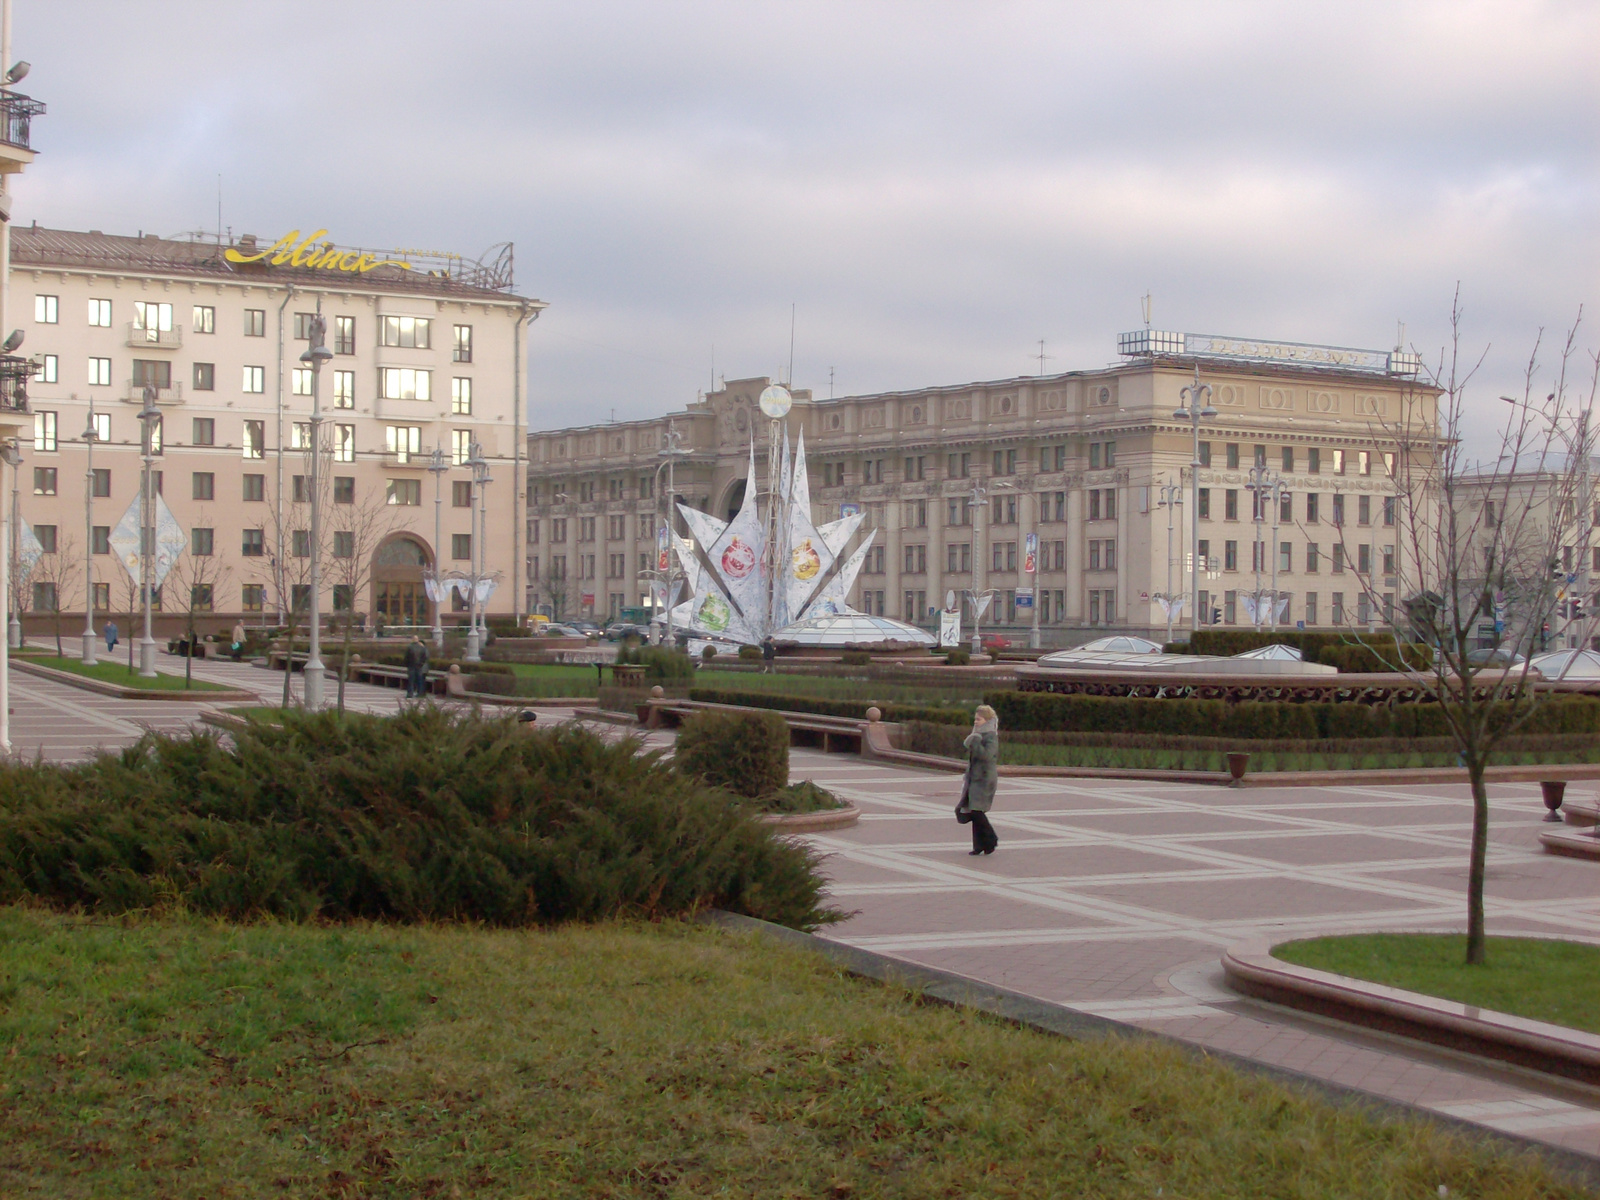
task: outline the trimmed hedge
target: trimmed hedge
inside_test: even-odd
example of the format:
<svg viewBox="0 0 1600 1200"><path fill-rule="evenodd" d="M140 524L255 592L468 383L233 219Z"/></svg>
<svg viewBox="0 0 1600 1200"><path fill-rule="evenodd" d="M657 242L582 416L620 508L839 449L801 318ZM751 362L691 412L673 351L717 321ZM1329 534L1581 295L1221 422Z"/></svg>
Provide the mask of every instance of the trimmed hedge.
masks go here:
<svg viewBox="0 0 1600 1200"><path fill-rule="evenodd" d="M740 712L701 711L686 719L678 732L673 763L680 772L753 799L788 786L789 770L789 735L786 723L776 712Z"/></svg>
<svg viewBox="0 0 1600 1200"><path fill-rule="evenodd" d="M971 725L972 708L958 707L941 708L878 702L869 700L839 700L761 692L696 687L689 690L688 698L696 701L756 708L783 710L865 720L868 707L879 707L883 720L892 722L918 720L949 724Z"/></svg>
<svg viewBox="0 0 1600 1200"><path fill-rule="evenodd" d="M1432 661L1432 647L1414 643L1398 643L1393 633L1355 634L1285 630L1276 632L1232 629L1207 629L1194 632L1188 642L1168 643L1164 652L1228 657L1270 645L1289 645L1301 650L1304 661L1329 665L1344 673L1377 673L1394 671L1397 654L1403 654L1405 663L1424 670Z"/></svg>
<svg viewBox="0 0 1600 1200"><path fill-rule="evenodd" d="M228 735L147 736L131 748L75 765L0 763L0 904L34 898L53 905L117 912L177 903L193 912L232 918L271 915L293 919L465 920L512 926L629 916L671 917L718 905L803 929L838 917L824 906L815 853L774 836L725 794L681 775L629 738L613 743L571 725L531 731L511 717L483 718L422 705L390 718L285 710Z"/></svg>
<svg viewBox="0 0 1600 1200"><path fill-rule="evenodd" d="M617 665L641 665L645 667L645 677L651 684L685 681L693 677L695 666L688 654L668 647L642 645L630 649L625 646L620 649L615 660Z"/></svg>
<svg viewBox="0 0 1600 1200"><path fill-rule="evenodd" d="M1247 739L1320 739L1417 738L1450 736L1444 712L1438 704L1370 706L1353 703L1310 703L1244 702L1232 705L1222 700L1073 696L1036 692L988 692L984 698L996 711L1003 731L1084 731L1114 733L1158 733L1190 737L1227 737ZM1600 699L1584 696L1544 700L1518 731L1525 733L1600 733Z"/></svg>

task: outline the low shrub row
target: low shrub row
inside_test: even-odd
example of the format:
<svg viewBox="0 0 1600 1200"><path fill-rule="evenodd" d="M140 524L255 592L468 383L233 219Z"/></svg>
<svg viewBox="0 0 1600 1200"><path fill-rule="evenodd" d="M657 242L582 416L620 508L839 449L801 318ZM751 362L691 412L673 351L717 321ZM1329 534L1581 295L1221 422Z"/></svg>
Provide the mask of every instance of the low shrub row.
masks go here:
<svg viewBox="0 0 1600 1200"><path fill-rule="evenodd" d="M116 912L176 903L194 912L236 918L267 914L295 919L470 920L496 925L544 924L627 915L670 916L718 905L801 928L830 920L812 851L774 837L726 794L681 774L628 738L612 743L577 727L530 730L511 717L485 718L424 706L388 718L285 710L222 739L206 732L178 738L151 734L129 749L76 765L0 763L0 904L35 898L55 905Z"/></svg>
<svg viewBox="0 0 1600 1200"><path fill-rule="evenodd" d="M1392 738L1442 737L1450 735L1444 712L1436 703L1371 706L1354 703L1307 704L1264 702L1229 704L1221 700L1074 696L1036 692L999 691L986 694L985 701L995 708L1002 728L1015 731L1083 731L1265 739ZM1551 699L1540 703L1519 730L1523 733L1600 733L1600 699L1585 696Z"/></svg>
<svg viewBox="0 0 1600 1200"><path fill-rule="evenodd" d="M645 667L645 678L653 684L685 681L693 677L695 668L692 659L685 653L671 648L660 646L641 645L632 647L624 646L619 650L615 661L617 665L640 665Z"/></svg>
<svg viewBox="0 0 1600 1200"><path fill-rule="evenodd" d="M684 720L676 739L673 762L678 770L712 785L752 798L787 787L789 771L789 731L784 719L775 712L741 712L703 711Z"/></svg>
<svg viewBox="0 0 1600 1200"><path fill-rule="evenodd" d="M971 725L973 708L969 705L953 704L948 707L931 707L867 700L832 699L761 691L743 691L694 687L689 690L689 699L711 703L811 713L865 720L868 707L878 707L884 721L921 720L942 723Z"/></svg>

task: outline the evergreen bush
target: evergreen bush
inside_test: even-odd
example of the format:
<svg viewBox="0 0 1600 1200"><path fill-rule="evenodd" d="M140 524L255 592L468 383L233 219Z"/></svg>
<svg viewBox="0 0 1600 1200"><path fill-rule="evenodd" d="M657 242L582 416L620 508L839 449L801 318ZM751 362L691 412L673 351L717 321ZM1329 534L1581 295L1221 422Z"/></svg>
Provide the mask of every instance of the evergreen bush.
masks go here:
<svg viewBox="0 0 1600 1200"><path fill-rule="evenodd" d="M760 646L746 644L739 646L738 657L743 660L759 660L762 656L762 651Z"/></svg>
<svg viewBox="0 0 1600 1200"><path fill-rule="evenodd" d="M846 650L841 653L840 660L841 664L847 666L866 666L871 664L872 656L869 652L862 650Z"/></svg>
<svg viewBox="0 0 1600 1200"><path fill-rule="evenodd" d="M743 691L721 688L694 687L688 690L688 699L709 703L735 705L752 708L784 710L865 720L867 708L878 706L884 721L896 722L915 719L971 726L973 703L940 707L885 702L869 699L851 700L761 691Z"/></svg>
<svg viewBox="0 0 1600 1200"><path fill-rule="evenodd" d="M530 731L511 716L486 718L424 706L388 718L286 710L230 735L230 745L211 732L175 738L151 733L129 749L74 765L0 763L0 903L37 898L54 905L117 912L176 902L195 912L235 918L270 915L294 919L471 920L496 925L546 924L626 915L667 916L718 905L800 928L830 920L813 851L775 838L721 792L679 773L629 739L613 743L570 725Z"/></svg>
<svg viewBox="0 0 1600 1200"><path fill-rule="evenodd" d="M789 735L786 721L776 712L734 712L708 711L696 713L683 722L677 737L674 761L679 772L746 797L759 797L787 786L789 769Z"/></svg>
<svg viewBox="0 0 1600 1200"><path fill-rule="evenodd" d="M965 666L970 665L970 649L963 647L954 647L947 652L945 659L946 665L957 666Z"/></svg>
<svg viewBox="0 0 1600 1200"><path fill-rule="evenodd" d="M693 677L694 665L687 653L664 646L638 646L631 649L625 647L619 651L616 660L619 665L641 665L645 667L645 677L652 683L664 683L687 681Z"/></svg>
<svg viewBox="0 0 1600 1200"><path fill-rule="evenodd" d="M710 662L716 658L718 653L717 647L713 645L705 645L701 651L701 659L706 662Z"/></svg>

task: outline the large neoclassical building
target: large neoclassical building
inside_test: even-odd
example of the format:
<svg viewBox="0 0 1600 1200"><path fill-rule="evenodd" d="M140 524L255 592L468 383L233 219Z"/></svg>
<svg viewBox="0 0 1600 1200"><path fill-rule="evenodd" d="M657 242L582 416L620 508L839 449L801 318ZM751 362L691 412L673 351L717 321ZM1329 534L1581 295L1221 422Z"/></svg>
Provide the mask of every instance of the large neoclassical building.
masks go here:
<svg viewBox="0 0 1600 1200"><path fill-rule="evenodd" d="M1122 337L1118 364L1089 370L822 400L798 390L788 419L791 436L804 431L815 520L833 519L859 505L879 534L849 601L857 608L930 627L948 591L994 591L994 612L984 620L1020 637L1036 622L1047 645L1110 629L1165 634L1161 596L1187 592L1190 537L1199 534L1199 612L1204 623L1249 624L1244 598L1259 595L1276 576L1280 626L1369 625L1387 620L1406 591L1396 498L1398 460L1436 420L1437 391L1421 382L1410 354L1146 331ZM629 606L646 605L669 460L680 498L726 517L742 497L752 428L761 463L766 442L757 400L768 379L731 380L680 412L645 420L529 434L527 602L564 615L605 617ZM1194 425L1174 417L1198 371L1216 413L1200 422L1197 507L1191 499ZM1251 469L1279 486L1271 505L1255 504ZM1029 535L1037 537L1036 572L1026 572ZM670 436L683 453L666 454Z"/></svg>
<svg viewBox="0 0 1600 1200"><path fill-rule="evenodd" d="M392 624L426 624L434 616L424 577L471 572L476 538L480 575L501 577L487 611L510 614L519 609L523 524L518 515L525 442L525 331L544 305L514 293L509 245L487 263L419 250L364 252L333 245L314 227L279 238L166 238L16 225L11 234L10 309L37 370L28 386L31 420L22 429L19 510L37 565L24 571L19 600L35 626L53 603L82 620L86 561L98 614L129 612L133 584L113 548L117 526L140 494L145 389L153 388L156 487L188 540L185 555L157 598L167 628L192 601L212 625L279 623L308 577L311 372L302 361L313 313L322 311L331 358L319 375L324 427L323 612L351 611ZM475 443L488 470L481 521L474 527L473 475L466 462ZM362 555L361 570L342 570L353 552Z"/></svg>

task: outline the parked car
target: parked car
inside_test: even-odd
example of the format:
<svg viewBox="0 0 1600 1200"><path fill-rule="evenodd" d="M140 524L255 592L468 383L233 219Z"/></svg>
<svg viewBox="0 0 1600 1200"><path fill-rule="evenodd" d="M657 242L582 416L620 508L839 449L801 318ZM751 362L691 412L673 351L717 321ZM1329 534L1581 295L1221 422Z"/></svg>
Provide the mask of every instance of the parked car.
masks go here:
<svg viewBox="0 0 1600 1200"><path fill-rule="evenodd" d="M597 636L602 632L601 626L596 622L585 620L567 622L569 626L581 634Z"/></svg>
<svg viewBox="0 0 1600 1200"><path fill-rule="evenodd" d="M1481 648L1467 652L1467 661L1470 665L1497 668L1507 668L1520 667L1527 661L1524 656L1503 648Z"/></svg>
<svg viewBox="0 0 1600 1200"><path fill-rule="evenodd" d="M650 631L649 627L627 622L617 622L605 629L604 638L609 641L620 642L630 635L642 641L649 641Z"/></svg>
<svg viewBox="0 0 1600 1200"><path fill-rule="evenodd" d="M981 645L985 651L992 652L1009 648L1013 645L1010 639L1002 635L992 633L981 635Z"/></svg>
<svg viewBox="0 0 1600 1200"><path fill-rule="evenodd" d="M542 625L539 631L540 636L553 637L582 637L586 636L583 631L568 625L551 622Z"/></svg>

